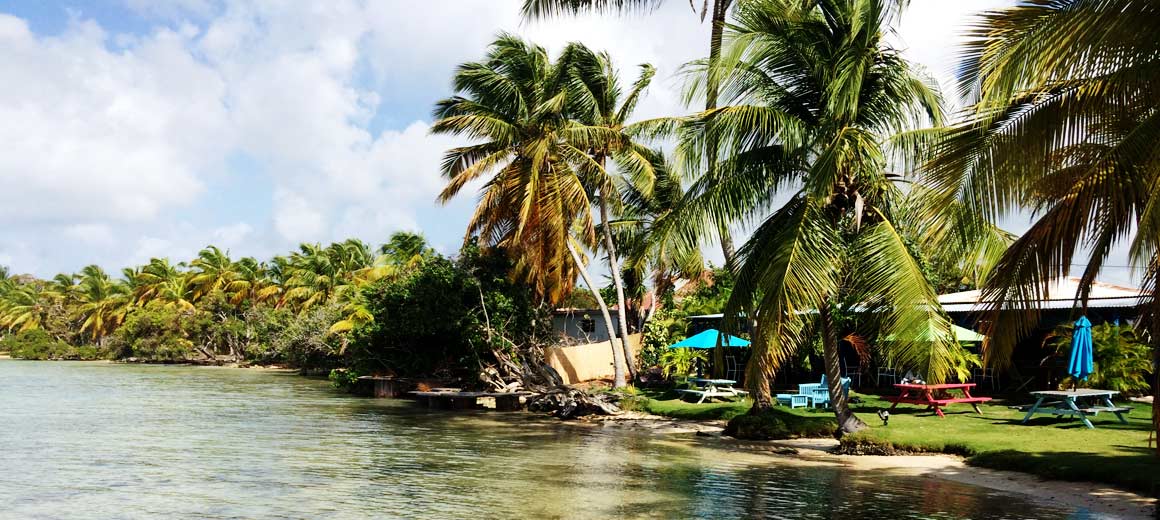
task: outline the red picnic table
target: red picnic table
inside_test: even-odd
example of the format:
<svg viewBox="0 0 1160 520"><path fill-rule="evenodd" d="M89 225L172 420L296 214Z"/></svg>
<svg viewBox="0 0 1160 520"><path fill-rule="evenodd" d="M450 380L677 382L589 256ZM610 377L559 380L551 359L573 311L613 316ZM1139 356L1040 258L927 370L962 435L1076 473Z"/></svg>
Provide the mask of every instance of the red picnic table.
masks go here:
<svg viewBox="0 0 1160 520"><path fill-rule="evenodd" d="M903 403L923 405L933 408L939 417L945 417L941 408L947 405L955 403L970 403L976 412L982 413L977 403L990 401L992 397L972 397L969 390L977 385L973 383L962 383L960 384L937 384L933 385L919 384L898 384L892 385L902 390L899 396L886 399L894 403L889 410L893 411L899 403ZM956 397L951 394L951 390L958 390L964 397Z"/></svg>

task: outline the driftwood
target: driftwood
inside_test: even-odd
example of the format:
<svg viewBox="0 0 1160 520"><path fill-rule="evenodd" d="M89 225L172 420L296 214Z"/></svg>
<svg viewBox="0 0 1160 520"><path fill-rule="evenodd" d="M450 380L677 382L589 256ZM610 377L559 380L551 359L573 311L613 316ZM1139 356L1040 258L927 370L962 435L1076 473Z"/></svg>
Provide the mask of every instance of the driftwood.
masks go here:
<svg viewBox="0 0 1160 520"><path fill-rule="evenodd" d="M571 419L588 415L615 415L622 412L616 404L617 398L610 394L589 394L576 389L564 386L560 386L547 392L539 394L528 399L527 407L529 411L548 413L561 419Z"/></svg>
<svg viewBox="0 0 1160 520"><path fill-rule="evenodd" d="M479 379L497 392L529 392L533 394L527 398L528 410L536 412L547 413L562 419L570 419L587 415L612 415L620 413L615 396L607 394L590 394L564 385L562 377L547 361L544 346L533 339L520 345L492 329L481 291L481 305L491 352L495 363L480 363Z"/></svg>

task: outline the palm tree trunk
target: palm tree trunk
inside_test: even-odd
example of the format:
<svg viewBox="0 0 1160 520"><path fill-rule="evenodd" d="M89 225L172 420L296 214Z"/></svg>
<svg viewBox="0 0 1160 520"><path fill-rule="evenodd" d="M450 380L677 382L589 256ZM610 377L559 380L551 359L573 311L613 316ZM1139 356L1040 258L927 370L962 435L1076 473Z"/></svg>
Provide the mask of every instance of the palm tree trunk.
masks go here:
<svg viewBox="0 0 1160 520"><path fill-rule="evenodd" d="M821 305L820 314L823 327L823 350L826 378L831 401L839 427L838 432L839 436L860 431L868 426L862 421L850 410L847 396L843 390L839 351L838 334L829 309L829 300Z"/></svg>
<svg viewBox="0 0 1160 520"><path fill-rule="evenodd" d="M719 60L723 36L723 28L727 12L732 0L715 0L711 22L710 48L709 59L710 71L706 87L706 110L716 109L719 95L718 82L713 68ZM733 271L734 267L735 248L728 222L718 219L717 229L726 267ZM712 175L715 170L718 152L717 143L715 137L710 136L706 144L707 174Z"/></svg>
<svg viewBox="0 0 1160 520"><path fill-rule="evenodd" d="M1160 336L1157 336L1157 331L1153 330L1152 338L1154 356L1153 373L1152 414L1153 430L1155 433L1155 453L1156 457L1160 458ZM1160 507L1157 507L1157 514L1160 515ZM1152 329L1160 329L1157 325ZM1153 316L1153 321L1157 318Z"/></svg>
<svg viewBox="0 0 1160 520"><path fill-rule="evenodd" d="M593 283L584 263L574 245L569 241L567 246L583 280L588 288L593 294L601 311L609 336L609 340L612 352L614 371L613 388L622 388L626 386L624 367L621 355L618 350L613 332L614 326L607 306L597 287Z"/></svg>
<svg viewBox="0 0 1160 520"><path fill-rule="evenodd" d="M747 385L754 401L750 413L755 414L772 407L773 403L771 387L772 371L768 365L767 360L768 356L762 354L766 352L764 336L754 329L754 333L752 339L751 356L746 368L746 375Z"/></svg>
<svg viewBox="0 0 1160 520"><path fill-rule="evenodd" d="M610 223L606 194L602 193L599 202L601 225L611 273L616 291L618 308L619 335L621 339L621 347L630 379L635 381L637 373L635 361L630 345L626 315L628 310L624 293L624 288L615 246L609 224Z"/></svg>

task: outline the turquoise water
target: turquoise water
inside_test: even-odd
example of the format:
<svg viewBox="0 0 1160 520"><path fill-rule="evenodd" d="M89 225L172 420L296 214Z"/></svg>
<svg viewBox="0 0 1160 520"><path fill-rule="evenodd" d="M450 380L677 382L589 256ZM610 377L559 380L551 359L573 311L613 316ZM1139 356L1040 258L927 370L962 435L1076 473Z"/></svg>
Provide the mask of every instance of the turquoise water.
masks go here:
<svg viewBox="0 0 1160 520"><path fill-rule="evenodd" d="M0 518L58 519L555 518L1061 518L1073 512L1032 503L1023 497L950 482L791 464L775 456L725 450L712 440L689 436L656 437L617 427L567 425L523 414L429 412L404 401L356 399L331 390L326 382L276 372L231 369L0 360Z"/></svg>

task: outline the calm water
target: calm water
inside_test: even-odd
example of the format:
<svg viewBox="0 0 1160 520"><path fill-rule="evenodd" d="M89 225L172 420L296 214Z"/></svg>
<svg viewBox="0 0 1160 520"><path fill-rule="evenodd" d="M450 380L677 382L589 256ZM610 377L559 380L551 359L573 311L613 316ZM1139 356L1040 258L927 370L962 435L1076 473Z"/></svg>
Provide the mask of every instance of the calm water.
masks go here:
<svg viewBox="0 0 1160 520"><path fill-rule="evenodd" d="M0 517L89 519L482 518L1063 518L1072 511L1046 508L1017 496L947 482L787 465L776 457L715 449L713 442L693 437L657 438L616 428L582 428L517 414L453 414L415 409L407 402L350 398L332 391L325 382L278 373L229 369L42 362L0 361Z"/></svg>

